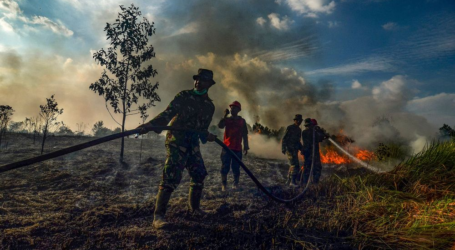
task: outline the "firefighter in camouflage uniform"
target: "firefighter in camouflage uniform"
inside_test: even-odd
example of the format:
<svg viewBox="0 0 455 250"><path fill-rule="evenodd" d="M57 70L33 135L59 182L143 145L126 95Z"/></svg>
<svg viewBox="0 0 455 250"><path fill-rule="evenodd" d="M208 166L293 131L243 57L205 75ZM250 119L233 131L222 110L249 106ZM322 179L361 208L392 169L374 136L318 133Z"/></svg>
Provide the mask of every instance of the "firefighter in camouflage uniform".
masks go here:
<svg viewBox="0 0 455 250"><path fill-rule="evenodd" d="M298 156L298 152L302 149L302 145L300 141L302 131L300 127L303 120L301 114L296 114L294 120L294 124L287 126L284 136L282 140L282 153L287 155L289 162L290 166L288 174L288 182L290 186L294 187L298 187L297 180L298 176L298 172L300 168Z"/></svg>
<svg viewBox="0 0 455 250"><path fill-rule="evenodd" d="M159 190L157 195L154 216L153 226L158 229L164 227L168 224L165 219L166 208L172 193L177 187L181 181L183 169L187 169L191 178L190 183L189 200L188 204L191 212L196 215L203 215L206 213L200 209L200 202L203 186L203 182L207 174L200 150L199 140L204 144L208 141L214 141L216 137L212 134L208 133L207 130L211 122L215 107L207 93L209 88L216 83L213 80L213 71L205 69L199 69L198 74L193 76L194 82L194 89L182 91L178 93L165 110L146 124L139 126L143 131L140 133L145 133L152 130L158 133L162 132L155 130L151 126L167 126L170 121L169 126L192 129L202 132L178 131L168 131L166 137L165 143L167 155L163 171L162 180L159 186Z"/></svg>
<svg viewBox="0 0 455 250"><path fill-rule="evenodd" d="M319 144L321 142L325 139L329 138L329 134L323 129L318 126L316 119L306 118L304 122L305 129L302 132L302 139L303 145L302 150L302 154L304 157L303 175L302 184L305 185L309 180L312 162L313 162L313 182L317 184L319 181L321 175L322 167ZM314 144L314 160L313 157L313 142ZM313 139L313 134L314 136L314 142Z"/></svg>

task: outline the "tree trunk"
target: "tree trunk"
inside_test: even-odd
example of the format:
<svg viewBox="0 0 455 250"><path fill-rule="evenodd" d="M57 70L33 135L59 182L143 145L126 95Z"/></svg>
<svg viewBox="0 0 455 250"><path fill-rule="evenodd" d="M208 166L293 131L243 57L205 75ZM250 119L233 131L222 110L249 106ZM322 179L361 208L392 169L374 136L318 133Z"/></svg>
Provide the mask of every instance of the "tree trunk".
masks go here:
<svg viewBox="0 0 455 250"><path fill-rule="evenodd" d="M123 103L123 110L122 129L122 134L124 131L125 124L126 118L126 103L125 105L126 99L126 94L128 78L129 65L129 61L128 61L126 70L125 75L125 83L123 91L124 91L123 96L122 105ZM121 146L120 158L120 162L123 162L124 156L124 137L122 137Z"/></svg>
<svg viewBox="0 0 455 250"><path fill-rule="evenodd" d="M124 137L122 137L121 146L120 158L120 162L123 162L124 150ZM126 117L126 112L123 113L122 129L122 133L124 132L124 128Z"/></svg>
<svg viewBox="0 0 455 250"><path fill-rule="evenodd" d="M1 145L3 137L3 129L1 129L0 132L0 148L1 150Z"/></svg>
<svg viewBox="0 0 455 250"><path fill-rule="evenodd" d="M48 126L47 123L43 131L42 145L41 150L41 155L43 154L45 142L47 135L47 131L48 133L47 128L48 130Z"/></svg>

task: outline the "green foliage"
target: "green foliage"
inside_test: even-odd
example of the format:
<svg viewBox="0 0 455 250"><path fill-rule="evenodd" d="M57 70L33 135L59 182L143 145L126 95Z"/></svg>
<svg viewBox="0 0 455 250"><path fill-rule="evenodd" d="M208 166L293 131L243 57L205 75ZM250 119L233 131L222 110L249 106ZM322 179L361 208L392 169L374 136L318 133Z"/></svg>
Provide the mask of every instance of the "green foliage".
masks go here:
<svg viewBox="0 0 455 250"><path fill-rule="evenodd" d="M448 191L453 195L455 192L455 185L452 184L455 177L455 140L449 140L451 141L439 142L433 142L429 145L421 152L410 158L395 168L394 173L398 174L408 182L423 185L421 184L428 185L428 187Z"/></svg>
<svg viewBox="0 0 455 250"><path fill-rule="evenodd" d="M91 84L89 88L103 97L113 108L115 113L122 113L122 132L124 129L127 113L138 111L143 114L147 108L154 106L154 101L160 101L160 98L156 92L158 88L158 83L152 84L149 79L157 74L157 72L150 63L146 67L142 67L146 62L155 57L154 47L148 44L148 37L155 33L154 23L150 24L148 20L144 17L141 23L139 20L141 13L138 8L133 5L127 8L121 5L121 11L113 24L107 23L105 29L107 38L110 42L111 47L106 50L102 49L94 53L93 57L101 66L105 66L109 73L105 69L100 79L94 83ZM132 109L132 105L137 105L140 97L146 102L141 105L136 109ZM123 161L124 142L124 138L122 138L120 160Z"/></svg>
<svg viewBox="0 0 455 250"><path fill-rule="evenodd" d="M42 132L43 134L42 142L41 153L42 154L44 150L45 141L48 133L52 127L56 126L60 123L56 121L58 116L63 113L63 109L58 109L58 104L54 98L54 95L52 95L51 98L46 98L46 104L44 105L40 105L40 112L39 114L43 122Z"/></svg>
<svg viewBox="0 0 455 250"><path fill-rule="evenodd" d="M148 44L148 37L155 33L155 27L144 17L142 22L137 22L141 14L139 8L132 6L127 8L120 6L121 10L116 21L112 24L107 23L105 29L108 40L110 40L111 47L106 51L102 49L94 53L93 57L101 66L105 66L111 74L111 77L105 70L99 80L90 85L90 89L104 97L107 103L108 101L113 108L115 113L121 113L125 114L131 112L131 106L138 103L139 97L143 97L147 102L141 107L149 107L154 106L154 101L161 101L156 91L159 83L153 84L148 79L158 73L151 65L141 68L143 64L155 56L154 47ZM128 81L130 84L128 88Z"/></svg>
<svg viewBox="0 0 455 250"><path fill-rule="evenodd" d="M408 146L401 142L390 142L386 144L380 142L374 153L379 161L386 161L391 159L404 160L410 154L410 150Z"/></svg>
<svg viewBox="0 0 455 250"><path fill-rule="evenodd" d="M62 123L62 127L61 125L56 132L56 134L61 135L74 135L74 133L67 125L63 124Z"/></svg>
<svg viewBox="0 0 455 250"><path fill-rule="evenodd" d="M9 124L9 128L8 130L12 132L23 132L24 130L24 122L22 121L18 122L12 121Z"/></svg>
<svg viewBox="0 0 455 250"><path fill-rule="evenodd" d="M446 124L444 124L440 129L439 127L440 138L443 139L451 138L455 138L455 130L448 125Z"/></svg>
<svg viewBox="0 0 455 250"><path fill-rule="evenodd" d="M11 120L12 114L13 116L14 111L11 106L7 105L0 105L0 129L3 131L7 129L8 125L8 124Z"/></svg>
<svg viewBox="0 0 455 250"><path fill-rule="evenodd" d="M14 112L14 111L11 106L7 105L0 105L0 144L1 146L2 139L5 137L9 122L11 121L11 118Z"/></svg>
<svg viewBox="0 0 455 250"><path fill-rule="evenodd" d="M104 127L104 123L103 121L99 121L95 123L92 129L92 131L95 137L101 137L110 135L114 133L114 131L113 131L108 128ZM116 128L115 131L117 132L121 132L121 130L120 128Z"/></svg>
<svg viewBox="0 0 455 250"><path fill-rule="evenodd" d="M279 142L284 135L285 129L284 127L280 127L278 130L269 128L266 126L265 127L261 124L259 122L255 122L257 123L253 124L252 131L254 133L259 133L259 134L267 136L269 138L273 138L277 140Z"/></svg>

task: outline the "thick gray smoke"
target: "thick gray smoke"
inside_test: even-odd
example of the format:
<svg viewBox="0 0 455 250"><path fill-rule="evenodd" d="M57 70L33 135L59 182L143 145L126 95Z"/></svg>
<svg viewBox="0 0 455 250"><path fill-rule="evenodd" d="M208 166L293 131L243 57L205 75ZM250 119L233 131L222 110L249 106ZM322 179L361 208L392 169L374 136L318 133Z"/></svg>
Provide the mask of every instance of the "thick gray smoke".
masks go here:
<svg viewBox="0 0 455 250"><path fill-rule="evenodd" d="M275 1L211 1L207 0L163 2L159 12L147 16L147 7L139 6L150 20L156 22L156 33L151 40L156 49L157 58L151 61L159 76L153 79L160 82L158 93L163 101L149 111L152 118L161 112L179 91L193 88L192 76L200 68L213 69L217 83L208 94L215 101L216 111L212 124L216 124L223 115L223 111L234 99L242 103L241 115L251 124L255 122L255 117L259 116L262 124L276 129L291 124L295 113L318 119L319 123L331 133L336 133L341 129L361 147L374 147L379 142L399 139L408 142L417 150L425 140L433 135L435 129L422 117L405 111L405 106L413 97L410 85L411 81L404 76L396 76L379 84L366 96L345 102L333 102L334 86L327 81L308 82L303 72L282 65L285 60L301 57L314 61L318 52L319 44L313 22L294 22L292 13L288 6L279 4ZM89 90L88 86L101 75L102 68L95 65L92 58L74 60L56 55L49 56L30 52L28 57L11 52L0 54L0 64L10 73L0 76L1 97L17 111L16 116L36 116L38 105L53 93L65 111L61 119L74 128L77 121L91 125L102 119L111 129L117 126L110 118L104 106L104 100ZM99 12L93 16L99 40L104 42L105 36L100 25L114 20L120 8L106 4L102 6L108 10L101 20ZM135 128L141 119L137 116L128 119L127 129ZM27 104L13 93L22 93L20 97L27 96ZM95 43L91 49L100 49L101 45Z"/></svg>
<svg viewBox="0 0 455 250"><path fill-rule="evenodd" d="M397 76L378 84L378 87L373 88L370 95L344 102L330 102L334 93L334 88L330 82L322 80L312 83L306 80L303 72L299 72L294 69L280 66L275 62L298 54L312 57L318 44L312 25L282 29L279 33L274 26L267 23L267 18L270 13L286 13L287 9L275 9L279 6L272 2L253 6L262 6L253 10L235 1L221 1L214 3L204 0L182 4L181 8L172 8L167 14L172 23L165 23L164 29L172 27L183 27L170 35L155 41L158 52L173 54L158 63L160 87L163 103L156 108L161 111L178 91L192 88L192 75L200 68L213 69L217 83L209 92L216 106L213 124L217 123L228 104L235 100L242 102L242 116L251 124L255 122L255 117L259 116L262 124L276 129L291 124L293 116L298 113L306 117L316 118L330 133L336 133L343 129L344 133L356 140L356 144L361 147L374 148L380 142L401 140L411 145L415 151L421 150L426 139L431 138L436 130L423 117L407 112L404 107L415 96L410 86L413 82L405 77ZM257 18L263 17L266 23L259 24Z"/></svg>

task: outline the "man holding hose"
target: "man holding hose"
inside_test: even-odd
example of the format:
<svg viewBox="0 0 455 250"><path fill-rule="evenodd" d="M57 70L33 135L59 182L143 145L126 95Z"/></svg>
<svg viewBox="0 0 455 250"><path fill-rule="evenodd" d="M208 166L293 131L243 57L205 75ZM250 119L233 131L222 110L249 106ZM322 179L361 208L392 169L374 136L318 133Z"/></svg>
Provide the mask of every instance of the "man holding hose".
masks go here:
<svg viewBox="0 0 455 250"><path fill-rule="evenodd" d="M160 184L155 206L153 226L158 229L162 228L168 225L165 219L166 208L172 193L177 187L181 181L183 169L187 169L191 178L190 182L189 201L188 203L190 211L195 215L200 216L206 214L200 208L200 200L202 195L203 183L207 173L200 150L199 140L204 144L208 141L214 141L216 136L207 132L207 130L211 122L215 107L208 95L209 88L215 84L212 71L205 69L199 69L198 74L193 76L194 84L194 89L181 91L175 97L164 111L147 123L138 127L142 129L141 133L146 133L151 130L161 134L161 131L153 129L153 126L167 126L170 121L170 126L184 128L201 131L202 132L180 131L168 131L166 137L165 144L167 152L167 158L164 166L162 180Z"/></svg>
<svg viewBox="0 0 455 250"><path fill-rule="evenodd" d="M318 183L321 175L322 168L319 143L325 139L329 138L329 134L325 132L325 130L319 127L316 120L309 118L305 118L304 123L305 129L303 130L301 135L303 144L301 153L304 157L304 160L302 185L306 185L310 177L311 166L313 163L313 171L312 175L313 177L313 181L316 185ZM313 150L314 152L314 159L313 156Z"/></svg>

